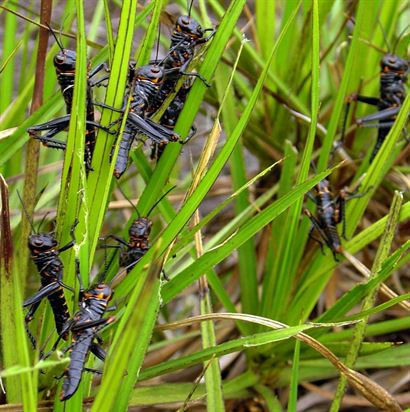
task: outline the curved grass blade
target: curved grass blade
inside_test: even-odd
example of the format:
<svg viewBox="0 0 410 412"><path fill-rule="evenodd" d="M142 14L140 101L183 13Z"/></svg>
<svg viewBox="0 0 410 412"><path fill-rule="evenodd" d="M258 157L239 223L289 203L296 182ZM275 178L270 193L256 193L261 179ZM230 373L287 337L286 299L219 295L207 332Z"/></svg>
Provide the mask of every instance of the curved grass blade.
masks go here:
<svg viewBox="0 0 410 412"><path fill-rule="evenodd" d="M383 262L387 257L390 250L396 227L398 222L403 196L402 194L396 191L393 200L387 220L386 225L373 265L370 278L373 278L381 268ZM355 326L354 338L344 363L349 367L353 367L357 359L360 347L363 340L369 317L365 316L359 324ZM338 411L346 389L347 381L346 376L341 376L337 388L330 410L333 411ZM362 303L362 312L371 309L374 305L378 289L376 287L369 292Z"/></svg>
<svg viewBox="0 0 410 412"><path fill-rule="evenodd" d="M314 261L315 264L309 267L300 282L294 298L292 302L292 312L288 321L290 323L294 322L301 318L303 312L303 318L307 317L313 308L323 289L337 264L331 256L321 256L319 250ZM355 254L382 234L384 228L388 217L384 217L369 227L365 229L352 239L346 243L345 248L350 254ZM410 217L410 201L402 206L399 221L404 221Z"/></svg>
<svg viewBox="0 0 410 412"><path fill-rule="evenodd" d="M244 130L249 119L263 85L265 79L270 65L278 45L291 24L296 13L294 13L293 17L285 27L274 46L269 59L260 77L256 86L239 122L220 152L192 195L186 201L177 215L163 233L161 237L162 242L160 254L164 252L182 229L193 214L217 178L220 172L227 161ZM138 270L149 261L152 252L148 251L146 255L142 258L128 275L121 283L118 288L119 295L124 295L135 283L138 275ZM188 102L184 108L190 108ZM150 183L154 181L155 172L152 179ZM240 3L232 3L231 5L236 4ZM230 16L227 12L226 16ZM147 191L148 185L144 193Z"/></svg>
<svg viewBox="0 0 410 412"><path fill-rule="evenodd" d="M318 175L299 185L286 195L270 205L265 209L250 220L239 229L238 233L233 236L219 247L206 253L192 264L188 267L179 273L163 287L162 294L164 302L168 302L186 287L199 277L199 274L204 272L223 260L228 256L244 242L253 236L260 230L278 216L290 206L299 199L316 184L330 173L332 169Z"/></svg>
<svg viewBox="0 0 410 412"><path fill-rule="evenodd" d="M295 267L297 244L300 240L297 233L304 197L300 197L288 211L285 226L287 229L281 241L277 259L280 263L278 272L268 272L269 280L264 283L261 309L261 313L265 316L275 318L279 318L281 313L286 310L287 304L283 304L282 297L286 296L290 296L290 291ZM314 142L316 133L316 126L319 108L319 80L320 70L319 35L319 17L317 1L313 1L312 26L312 63L311 114L312 119L310 123L308 136L303 153L301 162L301 166L297 177L296 184L300 184L307 179L311 162Z"/></svg>

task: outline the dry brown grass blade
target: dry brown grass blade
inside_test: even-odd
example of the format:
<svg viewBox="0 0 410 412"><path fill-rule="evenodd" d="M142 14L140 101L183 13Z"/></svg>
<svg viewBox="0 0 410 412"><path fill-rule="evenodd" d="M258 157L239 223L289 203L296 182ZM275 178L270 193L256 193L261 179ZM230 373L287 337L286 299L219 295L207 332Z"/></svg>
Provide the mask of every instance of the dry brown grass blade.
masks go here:
<svg viewBox="0 0 410 412"><path fill-rule="evenodd" d="M185 196L185 200L192 194L197 186L204 175L207 169L208 164L212 157L218 143L221 131L221 127L219 123L219 119L217 118L211 131L206 142L200 158L194 175L190 186ZM164 262L166 262L169 254L170 253L175 242L175 239L170 245L167 250L165 254Z"/></svg>
<svg viewBox="0 0 410 412"><path fill-rule="evenodd" d="M360 373L353 370L345 366L334 353L318 341L305 333L301 332L296 334L294 337L312 348L318 352L329 361L341 374L345 375L351 386L357 390L379 410L395 412L402 411L402 409L397 401L388 391L378 384ZM164 330L175 329L208 320L240 320L259 324L274 329L281 329L289 327L289 326L280 322L265 318L253 315L236 313L219 313L215 314L202 315L189 318L180 321L158 326L155 328L158 330Z"/></svg>
<svg viewBox="0 0 410 412"><path fill-rule="evenodd" d="M343 254L349 261L366 279L370 279L370 270L360 261L348 252L344 250ZM392 299L398 297L398 294L395 292L384 283L380 284L380 291L383 295L389 299ZM410 311L410 303L405 300L398 303L396 304L407 311Z"/></svg>

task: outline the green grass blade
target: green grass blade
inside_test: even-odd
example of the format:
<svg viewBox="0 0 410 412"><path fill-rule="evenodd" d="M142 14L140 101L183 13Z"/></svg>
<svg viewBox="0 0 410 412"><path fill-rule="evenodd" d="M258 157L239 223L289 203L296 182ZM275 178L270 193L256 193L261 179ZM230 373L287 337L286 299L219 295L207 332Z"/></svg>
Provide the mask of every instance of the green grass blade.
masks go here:
<svg viewBox="0 0 410 412"><path fill-rule="evenodd" d="M115 339L110 348L109 355L106 362L106 368L101 386L92 408L93 411L110 411L114 410L123 411L127 410L129 398L135 383L151 337L152 331L157 317L159 292L159 267L156 267L157 270L151 270L145 285L142 281L137 289L136 298L128 302L127 309L131 309L131 316L128 317L127 321L119 336L118 329ZM133 345L129 344L133 341Z"/></svg>
<svg viewBox="0 0 410 412"><path fill-rule="evenodd" d="M162 289L162 296L164 301L168 302L186 287L199 277L199 274L202 273L223 260L228 256L236 249L279 215L300 198L318 182L329 174L332 170L328 170L327 172L319 174L313 178L299 185L286 195L270 205L240 228L238 232L227 241L213 250L206 253L191 265L179 273L169 282Z"/></svg>
<svg viewBox="0 0 410 412"><path fill-rule="evenodd" d="M0 294L2 307L0 319L1 333L2 365L4 369L17 366L25 368L30 365L29 353L27 345L27 339L25 330L22 309L22 299L19 281L20 276L18 266L13 259L13 245L10 226L9 198L8 187L2 175L0 175L1 209L1 239L0 262L0 279L1 283ZM10 403L16 403L23 402L27 411L36 411L36 382L32 373L28 371L18 376L7 377L5 382L7 401ZM19 342L18 346L15 342Z"/></svg>
<svg viewBox="0 0 410 412"><path fill-rule="evenodd" d="M98 37L98 29L103 19L104 15L104 6L105 0L98 0L96 6L92 19L88 33L88 40L92 41L96 41ZM111 25L107 26L107 34L109 45L110 43L110 36L112 41L112 29ZM88 51L92 51L92 47L88 47ZM111 33L110 31L111 28Z"/></svg>
<svg viewBox="0 0 410 412"><path fill-rule="evenodd" d="M318 171L324 170L327 166L329 161L329 157L337 130L344 103L345 96L349 87L353 87L351 78L353 73L355 73L355 80L354 84L356 88L359 82L359 74L361 71L358 66L359 46L359 39L365 19L368 18L369 11L367 2L360 2L358 5L358 9L356 17L352 41L350 45L349 52L345 66L343 78L337 93L336 99L327 131L321 150L317 167ZM355 67L355 63L356 61L356 72L352 72Z"/></svg>
<svg viewBox="0 0 410 412"><path fill-rule="evenodd" d="M222 390L222 381L220 368L218 359L214 358L207 363L203 364L206 388L207 406L207 411L225 411ZM199 280L200 314L203 315L212 313L212 307L207 279L207 275L202 275ZM214 324L211 320L206 322L202 322L200 326L201 334L202 346L204 349L214 347L216 344L216 338ZM195 242L196 250L196 254L199 258L203 253L202 236L200 230L196 235ZM197 223L199 219L199 211L196 211L193 219L193 223ZM193 180L193 185L195 182L195 174Z"/></svg>
<svg viewBox="0 0 410 412"><path fill-rule="evenodd" d="M230 37L232 31L245 3L245 0L236 0L232 1L221 22L198 72L206 79L211 79L222 54ZM138 208L141 214L146 213L159 197L162 190L168 180L174 165L181 149L180 145L168 145L156 168L152 177L149 183L145 189L138 204ZM175 130L182 137L187 137L206 90L206 86L200 81L195 81L176 125Z"/></svg>
<svg viewBox="0 0 410 412"><path fill-rule="evenodd" d="M115 161L115 157L111 158L111 152L114 141L114 137L99 129L97 136L97 140L94 152L92 166L94 170L88 177L89 197L89 209L81 208L80 214L84 215L88 214L88 218L89 226L88 230L89 236L89 264L91 265L94 255L109 196L111 192L111 184L113 177L113 170ZM120 109L123 105L123 99L128 73L128 64L131 50L136 9L136 2L128 0L123 2L116 41L116 45L106 95L105 104ZM100 124L107 125L113 120L119 118L118 114L105 109L102 113ZM117 141L116 150L118 151L119 140Z"/></svg>
<svg viewBox="0 0 410 412"><path fill-rule="evenodd" d="M299 376L300 349L301 343L300 341L296 341L295 345L294 354L292 365L292 372L289 392L288 411L291 412L296 410L298 390Z"/></svg>
<svg viewBox="0 0 410 412"><path fill-rule="evenodd" d="M229 353L240 351L246 348L264 345L290 338L296 334L309 329L313 326L311 325L300 325L279 330L264 332L228 341L213 347L201 350L201 351L175 359L163 362L160 364L146 369L140 372L139 381L147 380L165 374L173 372L180 369L183 369L196 364L205 362L215 356L220 357Z"/></svg>
<svg viewBox="0 0 410 412"><path fill-rule="evenodd" d="M85 185L85 169L84 160L86 104L87 88L87 50L85 30L82 2L77 0L76 4L77 14L77 30L75 79L72 106L77 110L73 110L70 117L70 122L66 145L64 163L61 180L61 187L59 199L59 206L57 216L57 237L60 245L67 244L70 240L70 229L76 219L79 218L79 223L76 229L76 235L77 243L82 243L86 235L86 225L85 216L79 217L80 206L87 207L87 191ZM70 258L70 264L66 267L73 269L74 258ZM73 253L68 253L64 257L66 262ZM72 276L69 282L74 282L74 271L72 270ZM84 281L85 285L88 285L88 274Z"/></svg>
<svg viewBox="0 0 410 412"><path fill-rule="evenodd" d="M408 120L410 109L410 94L408 94L403 104L394 124L372 163L369 167L361 185L361 191L366 194L361 198L352 200L345 211L348 218L346 230L348 237L352 236L368 204L371 197L381 182L383 178L388 171L393 161L392 154L395 144L399 140L402 131Z"/></svg>
<svg viewBox="0 0 410 412"><path fill-rule="evenodd" d="M294 252L296 249L296 234L302 209L303 197L300 197L290 209L288 213L285 226L287 229L286 234L282 240L281 247L277 258L280 262L279 271L274 273L269 273L270 280L265 283L262 299L262 308L261 313L268 317L277 318L282 310L286 310L286 304L284 305L281 297L288 296L291 286L294 273L295 259ZM307 178L310 166L316 131L316 126L319 108L319 69L320 65L319 50L319 21L318 4L313 0L312 29L312 77L311 106L312 120L310 124L308 136L302 157L301 166L297 179L297 184L304 182Z"/></svg>
<svg viewBox="0 0 410 412"><path fill-rule="evenodd" d="M337 264L331 256L322 257L319 250L315 261L315 265L308 268L303 278L292 302L292 311L289 322L290 324L300 318L302 314L308 315L322 292L324 287L327 283L329 278ZM386 223L387 217L384 217L372 225L361 232L351 240L346 243L345 248L350 254L355 254L371 242L378 238L382 233ZM401 209L400 218L400 222L404 221L410 217L410 202L406 202Z"/></svg>
<svg viewBox="0 0 410 412"><path fill-rule="evenodd" d="M336 303L317 319L317 321L322 322L333 321L338 319L349 311L376 287L386 280L392 273L395 269L401 257L410 247L410 241L408 241L394 252L389 258L384 261L383 266L377 275L364 284L358 284L351 290L343 295Z"/></svg>
<svg viewBox="0 0 410 412"><path fill-rule="evenodd" d="M163 6L163 0L154 0L154 8L152 16L151 21L146 32L143 40L141 43L139 48L135 54L135 58L137 63L137 67L148 63L151 55L151 51L153 48L155 40L158 35L158 28L160 16Z"/></svg>
<svg viewBox="0 0 410 412"><path fill-rule="evenodd" d="M15 56L10 59L8 58L15 53L13 53L15 46L14 42L17 35L18 17L11 13L5 13L4 32L2 44L2 65L8 60L7 66L6 64L3 70L0 74L0 88L2 91L2 98L0 102L0 113L3 113L12 101L15 69ZM16 6L10 5L10 9L16 10Z"/></svg>
<svg viewBox="0 0 410 412"><path fill-rule="evenodd" d="M87 245L86 241L87 231L86 217L79 215L80 207L87 207L87 194L84 159L86 106L87 86L87 50L83 6L82 0L76 0L76 21L77 27L75 76L72 107L77 109L71 113L61 180L61 186L57 216L57 236L60 246L70 241L70 230L77 217L79 222L75 230L76 243L80 245L80 258L83 283L88 286ZM74 272L74 249L62 256L65 266L65 282L73 285L76 279ZM82 389L85 383L82 382L76 394L65 404L67 412L81 409L82 399ZM73 312L75 302L67 301Z"/></svg>
<svg viewBox="0 0 410 412"><path fill-rule="evenodd" d="M109 59L110 67L112 64L114 53L115 46L112 25L110 17L110 12L109 7L108 0L103 0L104 2L104 14L107 32L107 36L109 52Z"/></svg>
<svg viewBox="0 0 410 412"><path fill-rule="evenodd" d="M239 276L241 295L242 311L246 313L251 313L256 314L258 309L257 274L257 261L254 240L250 239L249 241L244 243L238 250L239 268ZM232 153L230 164L233 189L236 191L242 187L247 181L246 172L246 167L241 145L237 145ZM222 108L222 118L226 135L228 136L233 130L238 120L237 117L234 97L233 92L229 91L227 95L226 102ZM238 215L249 206L249 193L246 188L237 196L235 204L235 214ZM225 91L225 85L229 72L222 65L218 70L216 83L220 94Z"/></svg>
<svg viewBox="0 0 410 412"><path fill-rule="evenodd" d="M399 218L403 195L396 191L395 193L388 217L385 230L380 243L371 272L370 278L374 277L381 268L383 262L387 257L391 247L396 228ZM349 367L353 367L357 359L360 347L363 340L369 317L367 316L359 324L355 326L354 338L349 351L345 360L345 365ZM330 409L333 412L338 411L344 395L347 383L347 379L342 375L339 380L335 396ZM363 312L364 311L371 309L374 305L378 289L374 288L365 298L362 307Z"/></svg>
<svg viewBox="0 0 410 412"><path fill-rule="evenodd" d="M281 35L272 50L270 58L266 66L259 79L257 84L237 126L209 169L192 195L188 198L178 214L166 229L161 236L162 242L160 254L163 253L187 222L190 218L215 181L239 139L248 121L261 89L266 76L269 65L274 55L276 47L282 37ZM150 249L121 283L118 288L119 294L124 295L132 286L138 274L138 269L148 262L151 256L152 252ZM288 24L282 33L285 33L289 26Z"/></svg>

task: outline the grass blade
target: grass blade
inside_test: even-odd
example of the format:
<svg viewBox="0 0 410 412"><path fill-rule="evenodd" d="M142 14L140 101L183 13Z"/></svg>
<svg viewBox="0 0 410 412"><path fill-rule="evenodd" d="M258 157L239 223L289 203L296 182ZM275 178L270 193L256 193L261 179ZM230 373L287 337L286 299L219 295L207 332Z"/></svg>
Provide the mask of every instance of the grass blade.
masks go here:
<svg viewBox="0 0 410 412"><path fill-rule="evenodd" d="M281 296L289 296L289 292L294 274L295 258L293 251L296 251L296 246L297 236L295 236L299 223L303 201L303 197L300 197L290 209L288 212L287 219L285 226L287 230L286 234L283 238L277 259L280 262L279 271L268 275L270 279L265 285L263 292L261 313L268 317L277 318L286 307L281 300ZM312 33L312 79L311 106L312 120L310 124L308 137L302 157L301 166L297 179L297 184L303 183L307 178L310 166L313 147L316 132L316 128L319 106L319 67L320 63L319 50L319 17L317 1L313 0L313 5L312 24L313 28ZM272 302L278 303L272 305Z"/></svg>
<svg viewBox="0 0 410 412"><path fill-rule="evenodd" d="M24 368L29 366L30 362L27 344L26 333L23 326L22 301L21 293L19 283L19 271L17 266L13 260L13 244L10 226L9 197L7 185L2 175L0 175L1 209L1 226L0 275L1 286L0 293L2 307L1 314L1 319L2 367L5 369L18 365ZM36 408L36 392L35 383L32 372L27 372L20 375L6 378L7 401L10 403L19 403L22 399L26 410L35 412ZM21 342L17 346L16 342Z"/></svg>
<svg viewBox="0 0 410 412"><path fill-rule="evenodd" d="M191 265L179 273L169 282L164 286L162 296L164 301L167 302L177 295L181 291L199 277L199 275L213 266L220 262L251 237L278 216L291 205L300 198L318 182L329 174L331 170L320 174L299 185L285 196L273 203L242 226L238 233L218 247L213 250L208 252L198 259Z"/></svg>
<svg viewBox="0 0 410 412"><path fill-rule="evenodd" d="M371 278L374 277L381 268L383 262L387 257L390 250L398 221L403 197L401 193L397 192L396 191L387 221L385 230L380 243L372 269ZM354 338L346 358L345 363L348 367L354 366L361 344L363 340L369 317L367 316L359 324L355 326ZM343 376L341 376L330 411L334 412L338 411L346 389L347 379ZM374 288L365 298L361 309L364 311L371 309L374 305L378 289Z"/></svg>
<svg viewBox="0 0 410 412"><path fill-rule="evenodd" d="M81 208L80 215L88 215L89 251L89 266L92 263L97 245L98 238L106 209L109 195L111 192L111 183L113 176L113 170L115 162L115 154L110 162L112 148L114 141L114 137L99 129L97 136L97 141L94 152L92 165L94 172L89 175L87 184L89 188L89 209L87 210L84 206ZM136 13L136 1L126 0L122 5L120 21L118 29L114 54L106 96L105 104L117 108L121 108L123 104L123 99L128 73L128 66L131 50L135 17ZM119 117L118 113L113 113L109 110L105 109L102 114L100 123L106 126ZM119 138L116 145L116 154L118 150Z"/></svg>

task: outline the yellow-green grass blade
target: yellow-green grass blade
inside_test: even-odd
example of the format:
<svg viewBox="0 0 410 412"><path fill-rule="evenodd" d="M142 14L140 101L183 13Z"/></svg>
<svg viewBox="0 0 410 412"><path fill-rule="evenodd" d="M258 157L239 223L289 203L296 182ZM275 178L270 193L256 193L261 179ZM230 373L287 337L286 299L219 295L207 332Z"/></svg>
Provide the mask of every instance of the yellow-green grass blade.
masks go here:
<svg viewBox="0 0 410 412"><path fill-rule="evenodd" d="M366 209L370 199L382 181L388 171L394 160L392 156L396 142L400 139L401 134L408 121L410 110L410 94L408 94L395 121L393 126L390 131L378 153L368 169L360 187L361 192L366 194L361 198L357 199L353 199L346 209L346 215L348 218L346 227L347 237L352 236L358 224Z"/></svg>
<svg viewBox="0 0 410 412"><path fill-rule="evenodd" d="M89 190L89 200L88 211L83 205L80 214L84 215L88 214L89 268L92 263L97 245L100 230L103 220L109 196L111 192L111 184L113 177L113 172L116 156L118 152L119 140L117 142L114 154L111 159L112 148L115 140L114 136L107 134L104 130L99 130L97 134L97 140L94 152L92 167L95 170L89 174L87 183ZM128 0L123 2L117 36L114 54L106 96L105 103L109 106L119 109L123 106L125 88L128 74L128 64L131 50L133 33L136 10L136 2ZM119 113L114 113L108 109L103 109L100 123L105 126L109 125L111 121L118 119Z"/></svg>
<svg viewBox="0 0 410 412"><path fill-rule="evenodd" d="M268 63L260 77L258 84L253 93L253 97L249 102L247 107L237 127L229 140L217 157L205 176L202 179L198 187L188 199L179 213L163 233L157 246L158 255L162 254L189 219L197 208L200 202L206 194L219 174L229 157L243 130L246 125L263 84L269 64ZM157 249L153 247L147 253L137 264L133 269L117 288L119 296L127 294L131 287L136 283L128 305L118 325L114 342L115 343L126 329L126 324L131 317L141 288L145 281L145 276L141 276L141 270L146 263L150 261ZM150 332L147 329L146 333L140 334L135 344L139 355L143 354L150 336ZM156 293L152 293L149 301L154 313L159 306L160 298ZM133 362L133 369L137 374L143 359L140 355L136 362ZM238 14L226 17L235 21ZM274 53L272 52L269 62L270 63ZM132 375L132 380L139 375ZM238 8L242 3L236 2Z"/></svg>
<svg viewBox="0 0 410 412"><path fill-rule="evenodd" d="M287 305L283 303L283 296L289 296L289 292L292 284L294 263L296 246L298 240L296 235L299 224L303 201L303 197L300 197L288 211L285 227L288 228L285 235L281 241L281 244L277 258L280 263L278 272L269 272L270 280L265 282L263 291L261 313L265 316L275 318L280 317L280 312L286 310ZM308 136L302 156L301 165L297 178L296 183L300 184L306 181L309 171L316 132L316 125L319 108L319 70L320 66L319 53L319 14L317 1L313 0L312 27L312 75L311 106L312 120L310 124Z"/></svg>
<svg viewBox="0 0 410 412"><path fill-rule="evenodd" d="M113 59L115 46L111 18L111 13L110 15L108 0L103 0L104 2L104 13L105 21L107 32L107 37L109 53L109 58L108 60L111 67Z"/></svg>
<svg viewBox="0 0 410 412"><path fill-rule="evenodd" d="M193 388L194 383L191 382L187 383L169 383L157 385L141 387L135 389L129 405L147 405L165 402L184 402ZM235 398L242 393L246 392L246 388L250 388L257 383L258 377L252 371L246 371L240 375L225 381L223 385L223 392L225 399ZM199 384L193 394L192 400L202 399L205 394L206 389L203 384Z"/></svg>
<svg viewBox="0 0 410 412"><path fill-rule="evenodd" d="M61 246L70 241L70 230L77 218L78 224L75 231L76 242L81 250L71 250L62 256L65 268L64 281L71 285L75 283L75 254L80 256L83 283L88 287L87 246L86 242L87 234L87 223L85 217L79 214L80 207L87 207L87 193L84 158L86 123L87 73L87 50L83 6L82 0L75 1L77 31L76 42L76 64L72 107L77 109L71 112L63 169L61 179L61 185L57 215L57 238ZM81 409L83 382L77 392L65 405L67 412ZM76 309L75 301L67 299L71 314ZM58 399L59 393L55 395Z"/></svg>
<svg viewBox="0 0 410 412"><path fill-rule="evenodd" d="M165 374L173 372L180 369L184 369L196 364L205 362L215 356L220 357L229 353L237 352L247 348L261 346L291 338L296 334L312 328L312 325L301 325L278 330L258 333L225 342L213 347L201 350L193 354L183 356L177 359L169 360L148 368L141 371L139 377L139 381L147 380Z"/></svg>
<svg viewBox="0 0 410 412"><path fill-rule="evenodd" d="M0 316L2 360L2 367L6 369L12 367L19 366L24 368L29 366L30 362L22 310L22 299L19 281L19 269L13 253L13 244L10 225L9 196L7 185L2 175L0 175L1 217L0 281L1 281L0 295L2 307ZM6 396L9 403L18 403L23 402L28 411L36 411L36 382L32 373L27 371L19 376L11 376L5 379Z"/></svg>
<svg viewBox="0 0 410 412"><path fill-rule="evenodd" d="M214 314L202 315L182 320L169 325L163 325L159 329L176 329L193 323L211 320L239 320L266 326L271 329L275 329L275 331L263 332L235 339L201 351L196 353L184 356L180 358L167 361L144 370L140 375L140 380L145 380L189 366L199 362L203 362L208 360L214 356L218 357L223 355L247 348L255 347L272 343L276 341L286 340L292 337L300 338L305 341L306 335L302 332L309 329L332 327L337 326L346 325L346 323L335 323L327 324L313 323L295 326L289 326L279 322L270 319L252 315L233 313L212 313ZM309 345L323 355L322 349L316 345ZM309 338L307 341L311 344L312 342Z"/></svg>
<svg viewBox="0 0 410 412"><path fill-rule="evenodd" d="M289 394L288 409L286 409L290 412L296 410L298 393L299 373L300 351L301 342L296 340L293 359L292 366L292 372L291 377Z"/></svg>
<svg viewBox="0 0 410 412"><path fill-rule="evenodd" d="M237 233L226 241L221 245L206 253L192 264L178 274L162 288L162 295L164 302L168 302L186 287L199 277L200 274L219 263L245 242L278 216L299 199L318 182L329 174L331 169L318 175L299 185L285 196L270 205L251 219L239 229Z"/></svg>
<svg viewBox="0 0 410 412"><path fill-rule="evenodd" d="M383 262L389 254L399 217L403 196L402 194L396 191L392 203L387 220L385 229L371 270L370 279L374 278L378 271L381 269ZM354 338L352 342L344 363L349 367L353 367L357 359L360 347L363 340L366 327L368 323L369 317L365 316L360 323L355 326ZM347 381L345 377L341 375L333 401L330 409L335 412L339 410L347 385ZM378 289L377 287L365 296L362 306L362 310L365 311L371 309L374 305Z"/></svg>
<svg viewBox="0 0 410 412"><path fill-rule="evenodd" d="M257 274L256 266L257 261L254 240L250 239L249 241L244 243L238 250L239 268L239 276L241 295L242 310L243 312L256 314L258 309ZM230 162L233 189L236 191L244 185L247 181L245 164L242 145L237 145L233 151ZM224 129L227 136L233 131L237 121L237 114L233 91L229 91L226 98L226 103L222 108L222 120L224 125ZM249 193L246 188L237 196L235 204L235 215L239 214L249 206ZM226 70L226 66L220 66L216 73L216 84L220 94L225 91L225 85L229 71Z"/></svg>
<svg viewBox="0 0 410 412"><path fill-rule="evenodd" d="M160 254L164 252L181 230L197 208L217 178L224 165L228 159L243 132L249 119L260 92L268 70L269 65L274 55L277 45L282 37L281 35L272 50L270 58L260 77L249 101L236 127L220 152L192 195L188 198L175 218L165 230L161 236L162 242ZM142 268L145 263L148 262L152 252L150 249L118 287L119 294L123 295L132 287L138 275L138 268ZM285 27L283 34L289 28L290 24ZM154 171L153 180L155 175Z"/></svg>
<svg viewBox="0 0 410 412"><path fill-rule="evenodd" d="M410 247L410 241L408 241L400 247L388 258L384 260L383 265L378 274L364 284L360 283L348 292L338 299L336 303L317 319L318 322L324 322L337 320L352 309L357 304L376 287L380 284L386 281L386 279L392 275L398 264L400 259Z"/></svg>
<svg viewBox="0 0 410 412"><path fill-rule="evenodd" d="M173 248L172 252L177 253L187 245L192 242L192 238L197 231L203 228L207 225L227 206L244 190L245 190L257 182L257 180L261 178L271 171L278 163L276 162L268 167L251 179L218 205L196 225L184 233L180 235L177 245ZM244 221L249 217L256 212L256 208L261 208L273 195L277 188L274 187L256 199L252 205L250 205L221 230L210 239L205 246L205 249L212 247L220 243L225 239Z"/></svg>
<svg viewBox="0 0 410 412"><path fill-rule="evenodd" d="M0 140L0 163L3 164L15 156L16 154L28 140L27 129L33 125L48 120L50 115L53 116L63 108L64 103L59 95L55 95L41 106L41 107L30 116L22 122L12 134L4 139Z"/></svg>
<svg viewBox="0 0 410 412"><path fill-rule="evenodd" d="M221 22L198 72L206 79L211 79L229 39L232 31L245 3L245 0L235 0L232 1ZM180 145L168 145L161 157L159 162L149 183L145 189L138 204L138 208L141 214L146 213L159 197L161 192L171 173L181 149ZM194 84L176 124L175 130L183 138L187 136L205 93L206 87L202 82L197 80Z"/></svg>
<svg viewBox="0 0 410 412"><path fill-rule="evenodd" d="M363 66L363 60L364 56L359 50L361 45L359 39L362 34L363 28L366 24L366 21L370 21L375 18L376 11L372 6L369 10L370 3L366 1L358 3L358 10L356 15L353 36L348 55L341 84L338 90L335 103L332 111L332 115L327 130L327 132L322 144L319 160L317 166L318 171L324 170L327 166L329 161L329 157L338 126L348 88L353 88L358 86L359 82L359 75Z"/></svg>
<svg viewBox="0 0 410 412"><path fill-rule="evenodd" d="M2 46L2 54L1 58L2 66L9 58L8 63L4 66L3 70L0 74L0 86L2 97L0 103L0 113L3 113L12 101L13 93L13 87L15 80L14 75L16 68L15 61L16 55L10 59L9 56L14 54L13 51L15 48L15 40L17 35L18 19L14 14L6 13L4 19L4 28ZM9 5L10 8L15 10L17 6Z"/></svg>
<svg viewBox="0 0 410 412"><path fill-rule="evenodd" d="M128 401L136 381L147 348L149 343L157 315L160 283L158 276L160 271L157 261L151 268L147 276L141 276L141 280L134 290L134 294L128 301L127 308L132 314L126 318L124 315L121 320L122 329L118 328L107 359L105 371L100 389L93 405L93 411L110 411L114 408L119 411L127 410Z"/></svg>
<svg viewBox="0 0 410 412"><path fill-rule="evenodd" d="M77 0L76 6L77 14L77 30L75 80L72 105L77 110L73 110L70 117L70 122L66 146L64 163L61 180L61 185L57 218L58 223L57 228L57 238L60 245L67 244L70 240L70 230L74 222L79 216L79 210L82 204L87 204L87 194L85 184L85 176L84 153L86 124L85 126L86 112L87 80L87 52L84 21L82 6L82 2ZM86 235L86 221L81 218L75 232L77 243L82 243ZM88 275L84 283L88 285ZM68 261L68 252L64 257ZM67 268L73 268L70 263Z"/></svg>
<svg viewBox="0 0 410 412"><path fill-rule="evenodd" d="M318 251L312 265L310 266L302 277L292 302L292 312L289 316L288 324L294 322L303 317L307 317L313 308L329 279L334 269L339 264L328 254L325 256L321 256L320 251ZM380 236L386 223L387 217L384 217L362 231L352 239L346 243L345 250L353 255ZM404 221L410 217L410 202L406 202L402 207L400 215L400 222Z"/></svg>
<svg viewBox="0 0 410 412"><path fill-rule="evenodd" d="M102 23L104 15L104 4L105 0L97 0L97 2L91 22L88 33L88 40L92 41L96 41L98 37L98 33L99 25ZM111 23L109 26L107 23L107 33L108 41L109 45L112 40L112 30ZM92 52L92 48L90 45L88 48L88 52ZM106 23L109 21L107 18Z"/></svg>
<svg viewBox="0 0 410 412"><path fill-rule="evenodd" d="M281 77L272 71L271 69L268 74L268 79L273 82L283 95L287 97L291 103L294 108L304 114L309 115L309 110L303 102L292 91L290 87L286 83L282 81ZM256 51L252 45L248 43L249 44L245 44L245 51L250 55L250 60L256 63L260 67L264 67L265 61ZM210 0L210 4L213 9L218 16L223 16L224 10L219 3L215 0ZM300 2L292 4L292 11L290 14L290 19L293 19L292 15L298 10L300 6ZM238 29L234 30L235 37L239 40L242 38L242 32ZM283 26L285 28L289 21L288 19Z"/></svg>
<svg viewBox="0 0 410 412"><path fill-rule="evenodd" d="M163 6L163 0L154 0L154 8L150 23L145 33L144 38L135 54L135 59L137 63L137 67L148 63L150 59L152 49L154 45L155 41L159 34L158 32L158 28L160 16Z"/></svg>
<svg viewBox="0 0 410 412"><path fill-rule="evenodd" d="M366 283L358 283L353 289L346 293L329 309L325 313L318 317L315 321L322 323L329 322L336 322L348 320L358 320L362 318L362 312L349 316L343 316L353 309L356 305L360 303L367 294L371 293L374 289L388 278L397 268L400 258L410 246L410 241L409 241L396 251L384 262L383 266L377 275ZM406 299L405 294L396 298L390 300L371 311L371 313L377 313L384 308L389 307L395 302L400 302ZM293 347L283 343L280 348L276 348L277 356L281 357L281 355L289 353ZM313 331L311 335L316 338L325 339L329 335L327 331Z"/></svg>

